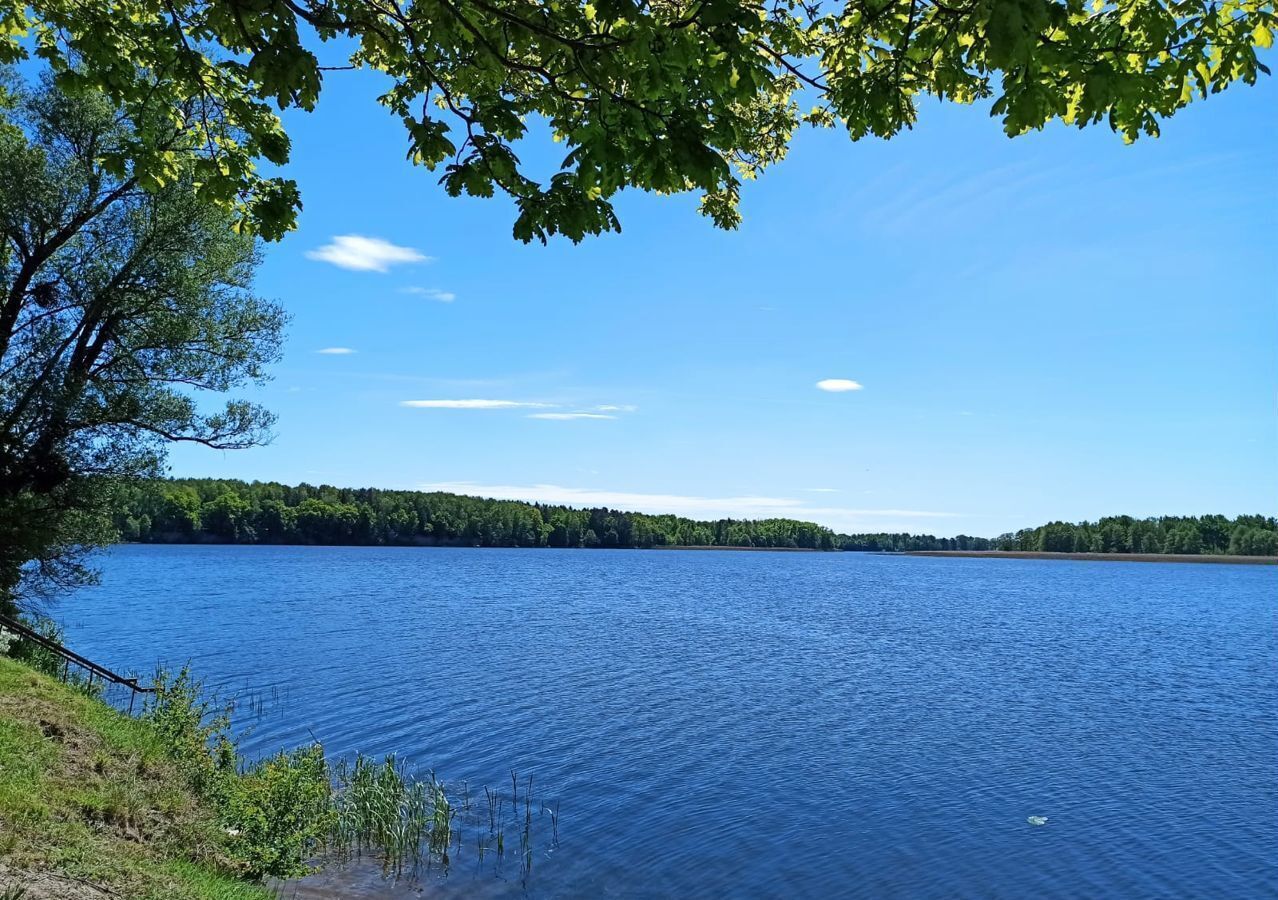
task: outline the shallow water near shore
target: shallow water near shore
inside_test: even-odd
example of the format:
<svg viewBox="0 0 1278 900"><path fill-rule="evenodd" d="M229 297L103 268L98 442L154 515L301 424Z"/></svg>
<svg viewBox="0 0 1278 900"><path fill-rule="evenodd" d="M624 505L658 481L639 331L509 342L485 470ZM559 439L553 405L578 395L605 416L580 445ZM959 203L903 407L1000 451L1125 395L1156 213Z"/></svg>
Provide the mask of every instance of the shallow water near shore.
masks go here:
<svg viewBox="0 0 1278 900"><path fill-rule="evenodd" d="M102 585L76 594L57 607L70 647L119 671L190 662L213 688L241 698L242 749L254 756L319 738L330 755L395 753L473 792L532 774L540 799L561 802L560 846L540 840L531 880L458 864L428 882L428 895L584 897L758 896L763 897L1273 897L1278 881L1278 577L1271 567L821 554L325 547L123 546L105 557ZM344 896L394 896L363 866L326 881Z"/></svg>

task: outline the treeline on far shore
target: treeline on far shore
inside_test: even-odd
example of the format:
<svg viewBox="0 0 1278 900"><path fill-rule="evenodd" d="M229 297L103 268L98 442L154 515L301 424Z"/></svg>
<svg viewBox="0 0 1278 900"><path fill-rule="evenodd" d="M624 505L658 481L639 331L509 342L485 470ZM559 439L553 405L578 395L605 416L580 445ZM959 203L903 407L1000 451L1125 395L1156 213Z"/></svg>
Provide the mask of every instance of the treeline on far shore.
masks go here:
<svg viewBox="0 0 1278 900"><path fill-rule="evenodd" d="M1150 554L1278 556L1278 519L1261 515L1245 515L1232 518L1221 515L1205 515L1197 517L1164 517L1137 519L1127 516L1104 517L1095 522L1071 523L1057 522L1004 535L995 540L993 550L1078 553Z"/></svg>
<svg viewBox="0 0 1278 900"><path fill-rule="evenodd" d="M698 521L674 515L655 515L481 498L442 492L401 491L206 479L175 479L125 483L115 523L125 541L166 543L199 542L415 546L552 547L646 548L664 546L754 547L823 550L838 549L834 532L820 525L789 519Z"/></svg>
<svg viewBox="0 0 1278 900"><path fill-rule="evenodd" d="M332 545L645 548L677 546L768 548L902 552L923 550L1076 552L1277 555L1278 519L1261 516L1166 517L1146 519L1115 517L1075 524L1056 522L991 539L971 536L941 537L903 533L839 534L817 524L789 519L699 521L682 517L489 499L441 492L379 490L212 479L170 479L127 482L120 486L115 523L123 540L148 543L328 544Z"/></svg>

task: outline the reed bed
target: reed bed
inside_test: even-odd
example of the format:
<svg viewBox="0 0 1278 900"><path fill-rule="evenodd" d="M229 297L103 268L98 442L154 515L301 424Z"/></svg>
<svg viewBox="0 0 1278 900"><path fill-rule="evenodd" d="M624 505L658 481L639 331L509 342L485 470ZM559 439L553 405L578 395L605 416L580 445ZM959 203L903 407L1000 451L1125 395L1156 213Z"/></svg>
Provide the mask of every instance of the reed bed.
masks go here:
<svg viewBox="0 0 1278 900"><path fill-rule="evenodd" d="M359 754L352 760L341 760L334 766L332 805L336 815L325 855L344 862L354 857L373 856L379 860L387 877L417 877L436 868L446 871L460 862L464 853L473 852L476 866L503 876L512 862L518 861L518 877L525 882L531 875L535 857L534 822L548 815L551 825L549 847L558 846L559 805L538 804L534 797L532 776L522 780L512 771L509 795L484 787L482 806L473 801L468 783L452 791L430 771L423 777L412 775L403 762L392 755L379 761ZM508 858L509 836L518 842L516 861Z"/></svg>

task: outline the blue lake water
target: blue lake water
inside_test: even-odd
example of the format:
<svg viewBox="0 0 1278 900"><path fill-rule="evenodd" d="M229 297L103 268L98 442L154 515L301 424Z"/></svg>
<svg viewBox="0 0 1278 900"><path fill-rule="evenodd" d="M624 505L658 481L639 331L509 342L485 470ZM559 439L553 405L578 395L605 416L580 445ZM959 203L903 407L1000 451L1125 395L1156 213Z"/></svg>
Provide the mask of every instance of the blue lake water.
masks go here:
<svg viewBox="0 0 1278 900"><path fill-rule="evenodd" d="M190 662L215 688L257 699L245 750L258 754L320 738L330 754L395 752L455 783L508 785L510 769L533 775L540 796L561 801L560 847L540 847L528 894L547 897L1278 897L1278 571L1271 567L897 557L856 554L375 548L126 546L105 558L103 585L72 596L57 609L72 648L121 670ZM465 894L520 894L519 881L454 871L437 889Z"/></svg>

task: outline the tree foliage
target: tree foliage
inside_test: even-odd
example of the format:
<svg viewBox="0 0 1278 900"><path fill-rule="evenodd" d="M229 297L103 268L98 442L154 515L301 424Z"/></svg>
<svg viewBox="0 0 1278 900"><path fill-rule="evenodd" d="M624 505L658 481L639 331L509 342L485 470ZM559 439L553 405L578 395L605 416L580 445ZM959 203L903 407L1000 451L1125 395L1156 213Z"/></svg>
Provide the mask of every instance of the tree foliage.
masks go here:
<svg viewBox="0 0 1278 900"><path fill-rule="evenodd" d="M820 525L788 519L695 521L684 517L495 500L440 492L390 491L213 479L154 479L134 481L121 489L114 523L124 540L148 543L224 542L229 543L436 546L581 547L646 548L668 546L708 546L897 552L933 550L1140 553L1205 553L1239 555L1278 555L1278 519L1261 516L1218 516L1149 518L1113 517L1075 524L1057 522L994 538L898 533L837 534Z"/></svg>
<svg viewBox="0 0 1278 900"><path fill-rule="evenodd" d="M33 92L11 82L7 107L0 108L0 601L10 600L24 572L55 586L84 577L77 550L100 545L112 537L109 515L115 477L157 474L168 442L193 441L220 448L246 447L264 439L272 417L256 405L236 400L211 410L199 397L265 378L265 366L277 356L283 318L281 309L252 295L249 284L257 261L252 237L235 233L228 211L201 201L190 171L145 190L145 176L127 163L120 171L105 160L136 137L137 126L100 97L69 96L47 84ZM191 137L172 125L168 144L181 147Z"/></svg>
<svg viewBox="0 0 1278 900"><path fill-rule="evenodd" d="M1278 519L1259 515L1244 515L1232 519L1218 514L1198 517L1164 517L1137 519L1128 516L1106 517L1094 522L1071 523L1057 522L1000 536L994 543L996 549L1044 552L1072 552L1165 554L1214 554L1272 556L1278 555Z"/></svg>
<svg viewBox="0 0 1278 900"><path fill-rule="evenodd" d="M712 546L833 549L837 538L827 527L788 519L696 521L682 517L495 500L438 492L391 491L201 479L138 481L124 488L115 521L124 540L151 542L183 542L200 541L239 543L554 547L613 547Z"/></svg>
<svg viewBox="0 0 1278 900"><path fill-rule="evenodd" d="M953 537L939 537L929 534L895 533L866 533L868 534L839 535L836 539L836 546L839 550L880 552L945 551L986 551L994 548L994 542L989 538L960 535Z"/></svg>
<svg viewBox="0 0 1278 900"><path fill-rule="evenodd" d="M245 223L272 239L291 227L301 200L291 180L261 174L258 163L286 163L291 148L275 111L316 106L326 74L320 54L349 51L345 65L384 73L388 84L380 102L405 125L409 160L440 172L449 195L510 194L519 209L514 234L525 241L560 233L574 239L619 227L610 199L626 187L670 193L699 191L704 212L722 227L735 226L740 185L783 157L797 128L842 126L852 138L891 136L915 123L921 100L987 101L1008 135L1018 135L1056 120L1080 127L1103 122L1129 140L1158 133L1159 121L1191 102L1267 71L1256 52L1273 44L1274 0L764 0L413 0L0 0L0 62L34 55L52 65L65 85L100 89L144 126L102 157L118 173L132 167L146 186L158 186L176 179L185 153L200 197L235 208ZM534 171L517 155L518 144L532 134L562 143L564 157L549 175ZM174 123L200 136L179 151L165 143Z"/></svg>

